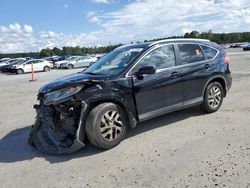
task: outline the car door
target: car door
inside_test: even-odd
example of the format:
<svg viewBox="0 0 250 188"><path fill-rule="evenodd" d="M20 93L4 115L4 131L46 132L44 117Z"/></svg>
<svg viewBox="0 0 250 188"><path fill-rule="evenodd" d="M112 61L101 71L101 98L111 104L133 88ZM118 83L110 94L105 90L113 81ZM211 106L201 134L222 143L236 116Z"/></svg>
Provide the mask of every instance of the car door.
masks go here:
<svg viewBox="0 0 250 188"><path fill-rule="evenodd" d="M182 91L181 80L179 76L180 69L176 65L176 58L174 45L170 44L166 45L160 46L155 47L146 53L139 61L132 72L133 78L133 83L135 99L138 113L140 121L146 120L176 109L181 108L182 102ZM156 70L155 74L144 75L143 78L137 78L134 74L140 67L144 67L146 66L154 66Z"/></svg>
<svg viewBox="0 0 250 188"><path fill-rule="evenodd" d="M42 62L44 61L40 60L34 60L33 63L34 71L42 71L43 69L43 63Z"/></svg>
<svg viewBox="0 0 250 188"><path fill-rule="evenodd" d="M90 58L88 57L82 57L81 62L81 67L87 67L89 64Z"/></svg>
<svg viewBox="0 0 250 188"><path fill-rule="evenodd" d="M86 59L88 58L84 57L80 57L78 63L78 67L84 67L86 63Z"/></svg>
<svg viewBox="0 0 250 188"><path fill-rule="evenodd" d="M31 72L31 64L34 62L32 61L28 61L28 62L23 64L23 68L24 72Z"/></svg>
<svg viewBox="0 0 250 188"><path fill-rule="evenodd" d="M198 44L194 44L186 43L184 44L178 44L178 49L180 56L179 55L180 64L182 64L181 68L182 76L182 82L183 102L183 106L193 105L191 104L199 103L203 101L203 92L206 82L212 73L213 72L212 63L213 56L214 58L217 53L218 52L214 49L210 49L213 50L211 53L207 58L205 54L204 56L205 48L206 48L204 45L204 50L202 50L200 45Z"/></svg>

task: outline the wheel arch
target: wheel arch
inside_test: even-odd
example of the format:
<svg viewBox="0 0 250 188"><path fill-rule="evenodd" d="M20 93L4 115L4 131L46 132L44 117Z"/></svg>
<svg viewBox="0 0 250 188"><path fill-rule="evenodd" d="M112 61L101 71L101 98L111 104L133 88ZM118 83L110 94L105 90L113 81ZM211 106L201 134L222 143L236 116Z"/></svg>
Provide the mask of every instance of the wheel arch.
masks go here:
<svg viewBox="0 0 250 188"><path fill-rule="evenodd" d="M50 70L51 68L47 65L46 64L43 68L44 72L46 67L47 68Z"/></svg>
<svg viewBox="0 0 250 188"><path fill-rule="evenodd" d="M23 75L23 73L25 73L24 69L22 68L18 68L17 70L16 68L16 73L18 73L18 70L21 70Z"/></svg>
<svg viewBox="0 0 250 188"><path fill-rule="evenodd" d="M106 99L102 100L94 101L89 104L88 105L87 114L86 112L86 117L87 117L92 109L97 106L103 103L112 103L119 106L125 113L130 127L134 128L136 125L138 121L137 121L136 117L133 116L132 113L129 112L129 109L126 108L125 105L122 101L111 99Z"/></svg>
<svg viewBox="0 0 250 188"><path fill-rule="evenodd" d="M71 65L73 69L75 67L73 63L70 63L67 65L68 69Z"/></svg>
<svg viewBox="0 0 250 188"><path fill-rule="evenodd" d="M221 84L223 88L223 92L224 96L222 97L225 97L227 93L227 84L226 80L223 76L217 75L219 76L214 76L209 79L208 80L205 85L204 90L203 88L203 92L202 95L203 93L203 97L206 91L207 86L211 83L216 82L220 83Z"/></svg>

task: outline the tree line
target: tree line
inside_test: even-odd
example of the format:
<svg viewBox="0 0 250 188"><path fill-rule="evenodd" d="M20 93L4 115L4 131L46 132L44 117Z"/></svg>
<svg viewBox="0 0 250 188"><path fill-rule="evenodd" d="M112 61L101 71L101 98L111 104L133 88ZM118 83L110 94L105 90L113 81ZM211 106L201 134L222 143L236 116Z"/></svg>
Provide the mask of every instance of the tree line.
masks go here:
<svg viewBox="0 0 250 188"><path fill-rule="evenodd" d="M116 44L118 45L113 45L97 47L82 47L78 46L74 47L64 47L61 49L55 47L52 49L47 48L40 51L40 57L44 57L56 55L62 56L77 55L92 54L96 54L105 53L109 52L118 47L122 45L123 44Z"/></svg>
<svg viewBox="0 0 250 188"><path fill-rule="evenodd" d="M82 47L78 46L74 47L64 47L61 49L55 47L52 49L48 49L50 48L43 49L39 52L20 53L6 54L0 54L0 58L4 58L7 57L11 58L22 57L29 57L38 58L56 55L60 56L79 55L92 54L107 53L118 47L122 45L123 44L119 44L115 45L111 45L98 47ZM161 38L150 40L145 40L144 42L154 41L163 39L180 38L193 38L208 39L215 42L219 44L233 43L244 42L250 42L250 32L245 32L223 33L213 33L211 29L207 32L202 32L194 31L185 33L183 36L173 36L165 38ZM140 43L142 42L138 41L134 43ZM133 43L135 42L130 42Z"/></svg>
<svg viewBox="0 0 250 188"><path fill-rule="evenodd" d="M213 33L212 30L207 31L209 32L204 32L200 33L197 31L188 32L186 33L182 36L173 36L165 38L160 38L161 41L163 39L180 38L194 38L203 39L207 39L211 41L215 42L219 44L235 43L246 42L250 42L250 32L243 32L225 33ZM159 40L159 39L155 39L151 40L148 41L154 41ZM146 40L143 42L147 42L147 40Z"/></svg>

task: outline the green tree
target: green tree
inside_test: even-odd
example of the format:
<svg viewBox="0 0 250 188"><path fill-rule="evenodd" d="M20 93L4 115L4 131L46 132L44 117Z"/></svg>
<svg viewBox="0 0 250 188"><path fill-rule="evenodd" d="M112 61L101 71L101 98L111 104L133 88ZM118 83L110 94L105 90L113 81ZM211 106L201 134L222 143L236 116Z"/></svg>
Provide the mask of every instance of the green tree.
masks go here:
<svg viewBox="0 0 250 188"><path fill-rule="evenodd" d="M40 53L41 58L42 57L46 57L51 56L51 50L48 48L44 49L42 49Z"/></svg>
<svg viewBox="0 0 250 188"><path fill-rule="evenodd" d="M53 54L55 55L59 55L59 57L62 53L60 49L56 47L55 46L52 50Z"/></svg>

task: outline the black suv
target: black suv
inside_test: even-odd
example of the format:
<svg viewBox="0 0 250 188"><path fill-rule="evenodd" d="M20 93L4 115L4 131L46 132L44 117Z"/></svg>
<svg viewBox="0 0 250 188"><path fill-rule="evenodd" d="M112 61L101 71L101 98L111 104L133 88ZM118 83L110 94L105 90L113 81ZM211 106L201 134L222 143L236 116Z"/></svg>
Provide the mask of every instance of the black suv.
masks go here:
<svg viewBox="0 0 250 188"><path fill-rule="evenodd" d="M138 123L166 113L187 108L192 106L199 105L204 112L211 113L218 110L231 85L232 80L229 68L229 58L224 50L217 44L208 40L190 39L172 39L147 43L135 44L123 46L116 49L106 55L84 71L76 74L65 77L48 84L41 88L38 95L39 105L35 105L37 113L36 121L32 128L29 139L29 143L36 147L40 151L52 154L70 153L78 150L84 146L84 139L88 138L89 141L98 148L109 149L119 144L126 134L127 129L130 127L134 128Z"/></svg>

